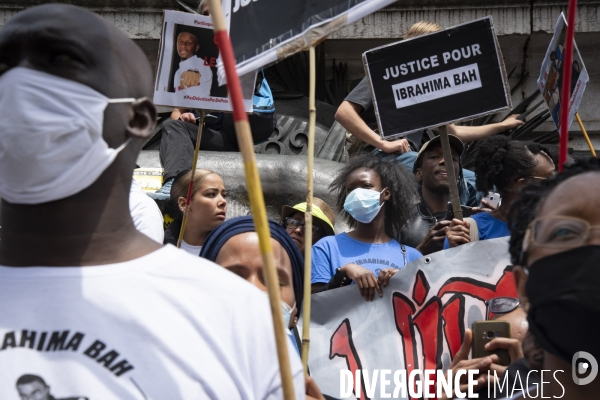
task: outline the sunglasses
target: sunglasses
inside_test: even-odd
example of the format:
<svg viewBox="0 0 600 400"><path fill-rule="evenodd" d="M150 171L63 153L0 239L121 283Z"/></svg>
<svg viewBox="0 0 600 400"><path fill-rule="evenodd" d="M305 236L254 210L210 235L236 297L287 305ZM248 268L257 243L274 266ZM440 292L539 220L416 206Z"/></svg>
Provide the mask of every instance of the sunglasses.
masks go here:
<svg viewBox="0 0 600 400"><path fill-rule="evenodd" d="M304 234L305 228L305 223L297 219L290 217L286 217L284 223L284 227L288 230L292 232L296 230L299 226ZM313 223L312 228L312 235L314 235L319 232L320 228Z"/></svg>
<svg viewBox="0 0 600 400"><path fill-rule="evenodd" d="M517 298L505 297L498 297L486 301L486 320L489 320L490 313L497 314L505 314L510 312L514 310L518 307L520 303Z"/></svg>

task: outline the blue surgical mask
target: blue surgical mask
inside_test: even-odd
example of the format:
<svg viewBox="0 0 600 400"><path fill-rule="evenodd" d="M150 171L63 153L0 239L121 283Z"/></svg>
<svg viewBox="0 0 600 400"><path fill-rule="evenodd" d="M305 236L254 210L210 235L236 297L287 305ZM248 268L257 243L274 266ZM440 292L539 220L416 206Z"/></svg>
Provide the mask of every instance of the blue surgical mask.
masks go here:
<svg viewBox="0 0 600 400"><path fill-rule="evenodd" d="M295 307L296 307L296 303L294 301L294 304L291 308L285 301L281 300L282 312L283 313L284 325L286 329L289 329L290 322L291 320L291 316ZM268 292L264 291L263 293L268 297Z"/></svg>
<svg viewBox="0 0 600 400"><path fill-rule="evenodd" d="M344 209L356 220L362 223L369 224L378 214L383 204L382 202L380 205L380 196L385 189L380 192L375 192L377 191L361 188L356 188L346 198L344 205Z"/></svg>

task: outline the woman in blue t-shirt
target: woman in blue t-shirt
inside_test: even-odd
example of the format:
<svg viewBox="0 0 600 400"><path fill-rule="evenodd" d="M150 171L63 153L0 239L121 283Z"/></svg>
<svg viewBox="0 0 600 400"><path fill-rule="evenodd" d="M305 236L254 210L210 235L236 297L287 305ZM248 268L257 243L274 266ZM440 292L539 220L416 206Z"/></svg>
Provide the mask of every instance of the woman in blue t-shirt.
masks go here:
<svg viewBox="0 0 600 400"><path fill-rule="evenodd" d="M368 301L373 300L376 291L382 296L381 286L386 286L389 278L410 261L422 256L416 249L402 245L396 239L401 229L410 218L414 200L417 195L414 177L408 170L394 162L384 161L377 157L367 154L351 158L329 187L337 196L336 206L343 212L352 231L322 238L312 247L312 291L327 290L347 285L353 282L357 285L361 295Z"/></svg>
<svg viewBox="0 0 600 400"><path fill-rule="evenodd" d="M555 174L555 165L550 155L550 149L537 143L512 140L506 136L496 136L481 140L478 145L478 151L475 161L476 187L479 192L487 193L495 189L501 194L501 204L497 209L489 213L485 212L475 214L472 218L477 225L480 240L492 239L501 237L510 236L506 218L511 205L522 187L533 180L546 179ZM454 219L446 233L444 248L455 247L472 241L470 235L470 223Z"/></svg>

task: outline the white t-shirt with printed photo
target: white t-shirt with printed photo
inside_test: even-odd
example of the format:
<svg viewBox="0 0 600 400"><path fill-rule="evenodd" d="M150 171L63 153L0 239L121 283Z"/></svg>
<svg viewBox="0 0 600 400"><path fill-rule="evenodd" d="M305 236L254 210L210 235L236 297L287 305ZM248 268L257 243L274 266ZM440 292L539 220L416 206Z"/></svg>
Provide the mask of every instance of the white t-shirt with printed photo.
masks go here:
<svg viewBox="0 0 600 400"><path fill-rule="evenodd" d="M33 267L21 268L0 266L0 400L20 399L15 383L23 375L35 375L43 379L55 398L82 397L95 400L123 399L282 399L282 392L272 322L266 297L256 288L217 265L168 245L150 254L132 261L115 264L83 267ZM305 398L302 366L291 341L288 345L297 400Z"/></svg>

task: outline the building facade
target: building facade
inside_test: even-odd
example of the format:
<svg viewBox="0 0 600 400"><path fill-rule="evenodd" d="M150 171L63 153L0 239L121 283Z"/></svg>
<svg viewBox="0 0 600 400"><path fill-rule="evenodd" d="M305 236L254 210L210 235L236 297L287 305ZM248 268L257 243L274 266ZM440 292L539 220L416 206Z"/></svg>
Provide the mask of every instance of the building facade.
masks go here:
<svg viewBox="0 0 600 400"><path fill-rule="evenodd" d="M522 83L513 95L513 104L517 104L535 91L542 61L551 38L555 22L562 11L566 13L567 1L505 0L403 0L364 18L334 34L324 42L326 60L347 63L347 81L351 82L364 76L361 55L368 49L399 40L413 23L423 20L436 21L445 28L488 15L492 16L504 58L507 71L515 70L510 80L511 86ZM161 30L163 9L184 11L183 2L193 9L197 6L197 0L73 0L61 2L85 7L98 13L112 23L140 45L155 69ZM590 81L583 97L579 113L596 149L600 149L600 69L596 62L600 57L600 1L590 0L579 0L576 31L576 41L590 77ZM25 8L47 2L36 0L0 0L0 26L14 14ZM581 135L579 126L575 122L570 128L572 138L569 145L577 151L584 151L588 148ZM540 126L537 131L549 132L555 128L550 120Z"/></svg>

